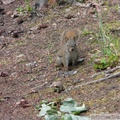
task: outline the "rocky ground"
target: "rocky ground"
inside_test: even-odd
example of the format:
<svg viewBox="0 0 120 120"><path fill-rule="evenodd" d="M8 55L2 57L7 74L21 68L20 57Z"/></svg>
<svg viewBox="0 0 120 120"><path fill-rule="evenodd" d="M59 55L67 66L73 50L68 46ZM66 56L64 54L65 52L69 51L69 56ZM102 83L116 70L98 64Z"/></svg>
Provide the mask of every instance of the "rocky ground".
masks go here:
<svg viewBox="0 0 120 120"><path fill-rule="evenodd" d="M91 84L80 86L83 84L85 84L94 80L95 79L90 77L98 72L94 70L93 65L91 61L91 56L96 50L100 48L97 38L97 34L99 30L98 23L98 19L96 16L94 5L90 5L86 3L69 6L58 6L50 7L50 6L43 11L37 13L37 15L32 14L21 13L20 11L16 13L15 10L23 6L25 7L25 4L23 0L13 0L12 4L11 2L6 3L6 2L2 0L0 3L0 116L1 120L41 120L41 118L37 116L38 112L35 107L42 100L46 100L52 101L61 99L62 100L68 97L72 97L74 99L79 103L84 103L90 109L82 115L88 116L95 113L120 113L120 107L119 103L120 95L120 78L118 77L107 79L103 81L97 82ZM76 67L72 68L71 66L71 71L67 72L63 70L57 70L54 65L55 61L55 57L58 50L60 46L60 36L64 28L75 28L80 30L80 37L77 42L79 53L80 58L84 58L84 61L79 63ZM103 16L103 23L109 25L109 28L115 30L120 30L120 9L118 9L118 1L116 0L114 3L101 5ZM64 88L57 92L54 91L54 85L57 84L60 88ZM117 36L120 36L119 31Z"/></svg>

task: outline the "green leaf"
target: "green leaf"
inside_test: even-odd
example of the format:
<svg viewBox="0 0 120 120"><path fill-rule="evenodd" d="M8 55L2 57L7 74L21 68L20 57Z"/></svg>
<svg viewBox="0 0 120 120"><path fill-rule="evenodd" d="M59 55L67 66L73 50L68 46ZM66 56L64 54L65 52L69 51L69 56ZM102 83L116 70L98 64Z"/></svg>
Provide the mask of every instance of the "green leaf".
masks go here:
<svg viewBox="0 0 120 120"><path fill-rule="evenodd" d="M47 114L50 115L54 115L58 114L57 110L53 109L49 109L51 110L47 110Z"/></svg>
<svg viewBox="0 0 120 120"><path fill-rule="evenodd" d="M107 61L104 57L102 60L101 58L101 63L102 63L106 64L107 62Z"/></svg>
<svg viewBox="0 0 120 120"><path fill-rule="evenodd" d="M88 110L87 109L83 103L83 106L79 107L77 107L77 102L71 98L69 98L63 101L63 105L60 106L60 111L70 113L77 114L77 115L84 111Z"/></svg>
<svg viewBox="0 0 120 120"><path fill-rule="evenodd" d="M37 104L35 108L39 111L40 110L40 106L38 105Z"/></svg>
<svg viewBox="0 0 120 120"><path fill-rule="evenodd" d="M70 115L72 119L73 120L90 120L90 118L81 116L75 116L77 115L70 114Z"/></svg>
<svg viewBox="0 0 120 120"><path fill-rule="evenodd" d="M84 104L80 107L75 107L75 112L73 109L72 113L76 115L78 115L82 112L87 110L87 107L86 109L85 104Z"/></svg>
<svg viewBox="0 0 120 120"><path fill-rule="evenodd" d="M90 118L81 116L77 116L72 114L64 114L66 115L62 116L62 120L90 120Z"/></svg>
<svg viewBox="0 0 120 120"><path fill-rule="evenodd" d="M62 120L72 120L72 116L71 118L70 114L64 114L66 115L62 116Z"/></svg>
<svg viewBox="0 0 120 120"><path fill-rule="evenodd" d="M60 110L63 112L65 112L72 113L70 112L75 110L74 106L78 105L77 104L77 102L71 98L68 98L63 101L63 105L60 106Z"/></svg>
<svg viewBox="0 0 120 120"><path fill-rule="evenodd" d="M60 111L64 112L71 113L71 111L75 111L75 110L74 106L67 106L61 105L60 107Z"/></svg>
<svg viewBox="0 0 120 120"><path fill-rule="evenodd" d="M45 115L47 111L51 109L51 107L45 104L42 104L42 107L40 113L39 111L39 116L44 116Z"/></svg>
<svg viewBox="0 0 120 120"><path fill-rule="evenodd" d="M71 98L68 98L63 101L63 105L66 106L66 105L69 106L77 106L77 102Z"/></svg>
<svg viewBox="0 0 120 120"><path fill-rule="evenodd" d="M58 120L58 116L56 115L45 115L45 120Z"/></svg>

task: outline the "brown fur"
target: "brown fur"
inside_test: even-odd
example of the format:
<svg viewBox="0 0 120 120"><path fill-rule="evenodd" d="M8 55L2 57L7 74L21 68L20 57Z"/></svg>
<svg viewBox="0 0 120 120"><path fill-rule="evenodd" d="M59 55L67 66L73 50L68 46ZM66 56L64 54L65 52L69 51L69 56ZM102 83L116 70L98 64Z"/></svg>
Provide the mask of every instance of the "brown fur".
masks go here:
<svg viewBox="0 0 120 120"><path fill-rule="evenodd" d="M76 64L78 57L78 53L76 43L77 38L78 40L78 31L76 30L68 29L66 30L62 33L61 39L61 43L60 50L58 52L56 60L56 66L59 66L63 64L65 68L65 70L69 70L69 67L68 67L71 62L73 66Z"/></svg>
<svg viewBox="0 0 120 120"><path fill-rule="evenodd" d="M62 34L61 39L61 44L64 44L67 40L72 39L76 41L79 37L79 33L78 30L74 29L69 29L65 30Z"/></svg>

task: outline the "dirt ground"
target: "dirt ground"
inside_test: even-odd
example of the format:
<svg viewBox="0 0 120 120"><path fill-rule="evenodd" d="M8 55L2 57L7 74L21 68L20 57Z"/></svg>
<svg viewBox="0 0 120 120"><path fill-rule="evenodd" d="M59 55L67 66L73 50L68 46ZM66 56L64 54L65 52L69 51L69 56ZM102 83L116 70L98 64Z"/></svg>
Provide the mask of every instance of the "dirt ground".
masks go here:
<svg viewBox="0 0 120 120"><path fill-rule="evenodd" d="M3 8L3 10L0 9L0 120L41 120L41 118L37 116L38 112L35 107L41 101L46 99L51 101L60 99L62 100L68 97L72 97L74 99L79 103L84 103L90 109L82 115L88 116L95 113L120 113L120 79L119 77L108 79L104 81L83 86L84 87L74 87L82 84L94 80L90 77L98 72L94 70L93 65L90 61L91 55L92 52L100 48L95 36L90 33L97 33L99 29L98 28L98 19L94 12L94 6L90 7L82 7L73 5L68 7L64 6L58 6L46 9L40 16L25 16L13 18L11 16L14 12L16 8L18 8L22 5L24 5L24 1L20 0L15 0L13 3L5 5L0 2L0 8ZM80 58L85 58L84 62L83 62L72 68L73 74L69 72L65 72L64 70L57 70L54 65L55 61L55 57L60 45L60 36L64 28L76 28L80 30L80 37L77 42L79 53ZM116 10L116 6L119 4L115 4L110 6L106 5L101 6L104 14L103 19L104 23L109 23L113 27L111 24L115 22L119 23L118 28L120 27L120 11ZM60 93L54 92L54 87L50 86L54 83L60 81L66 90ZM25 102L22 106L21 104L22 99ZM87 33L81 32L87 30Z"/></svg>

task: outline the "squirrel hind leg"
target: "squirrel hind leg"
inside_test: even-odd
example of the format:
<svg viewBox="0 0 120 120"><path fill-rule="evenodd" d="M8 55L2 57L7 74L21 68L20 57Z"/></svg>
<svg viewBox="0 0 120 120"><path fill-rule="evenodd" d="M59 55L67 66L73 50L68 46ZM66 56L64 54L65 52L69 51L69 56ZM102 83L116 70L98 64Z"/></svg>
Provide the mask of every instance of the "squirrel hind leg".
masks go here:
<svg viewBox="0 0 120 120"><path fill-rule="evenodd" d="M62 65L62 58L58 56L57 55L55 66L58 67Z"/></svg>

